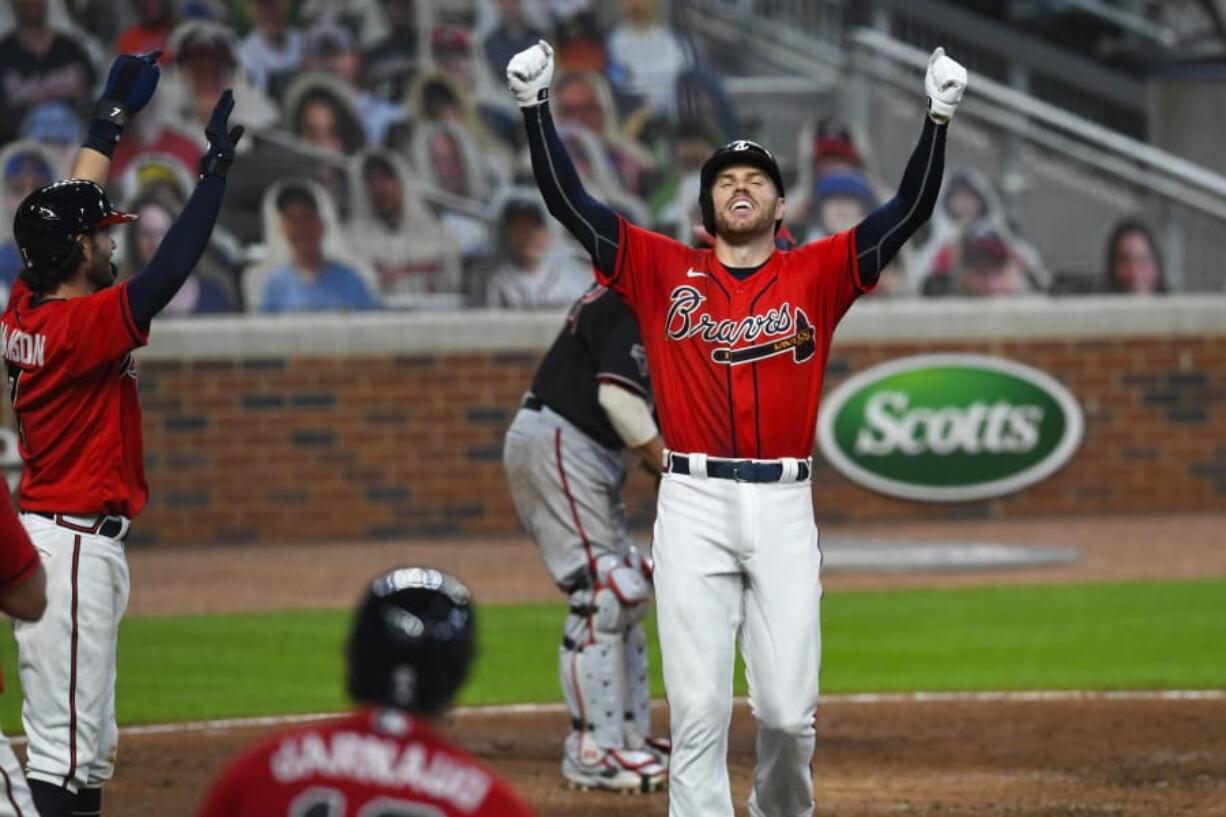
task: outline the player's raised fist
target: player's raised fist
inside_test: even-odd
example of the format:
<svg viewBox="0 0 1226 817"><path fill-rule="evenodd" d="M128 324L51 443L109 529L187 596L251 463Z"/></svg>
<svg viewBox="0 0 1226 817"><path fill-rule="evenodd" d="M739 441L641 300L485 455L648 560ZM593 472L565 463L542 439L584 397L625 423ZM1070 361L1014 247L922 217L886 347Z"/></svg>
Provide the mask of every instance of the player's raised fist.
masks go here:
<svg viewBox="0 0 1226 817"><path fill-rule="evenodd" d="M98 101L95 114L122 127L129 117L139 112L149 101L153 95L160 78L160 70L156 63L162 51L156 50L140 55L123 54L117 57L111 67L101 96Z"/></svg>
<svg viewBox="0 0 1226 817"><path fill-rule="evenodd" d="M548 99L548 91L554 72L553 48L546 42L542 39L537 44L513 56L506 68L508 86L520 107L532 107L540 104Z"/></svg>
<svg viewBox="0 0 1226 817"><path fill-rule="evenodd" d="M934 50L929 62L925 79L925 90L927 95L928 111L932 119L939 123L947 123L952 117L965 92L968 80L967 70L959 63L946 55L942 46Z"/></svg>

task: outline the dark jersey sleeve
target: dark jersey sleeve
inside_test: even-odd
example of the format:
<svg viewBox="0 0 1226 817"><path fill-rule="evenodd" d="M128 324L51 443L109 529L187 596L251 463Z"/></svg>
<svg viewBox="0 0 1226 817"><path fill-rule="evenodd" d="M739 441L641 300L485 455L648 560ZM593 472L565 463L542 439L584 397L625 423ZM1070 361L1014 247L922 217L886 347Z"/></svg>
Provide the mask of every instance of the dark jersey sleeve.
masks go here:
<svg viewBox="0 0 1226 817"><path fill-rule="evenodd" d="M611 208L591 196L586 190L558 134L547 102L523 110L533 172L550 213L563 224L588 253L596 266L608 276L613 276L618 253L619 218Z"/></svg>
<svg viewBox="0 0 1226 817"><path fill-rule="evenodd" d="M200 180L188 201L164 237L149 263L133 277L128 285L131 313L138 326L146 330L153 317L170 302L199 261L205 250L219 213L225 188L225 180L213 174L207 174Z"/></svg>
<svg viewBox="0 0 1226 817"><path fill-rule="evenodd" d="M938 125L925 115L923 131L906 168L897 194L867 216L856 228L856 245L860 286L867 288L874 286L882 270L894 257L902 246L933 214L943 174L947 125Z"/></svg>
<svg viewBox="0 0 1226 817"><path fill-rule="evenodd" d="M650 384L644 348L636 319L614 293L608 292L602 300L608 300L609 305L602 304L607 314L600 331L604 333L603 337L590 339L589 343L599 350L596 378L598 382L612 383L635 393L650 403Z"/></svg>

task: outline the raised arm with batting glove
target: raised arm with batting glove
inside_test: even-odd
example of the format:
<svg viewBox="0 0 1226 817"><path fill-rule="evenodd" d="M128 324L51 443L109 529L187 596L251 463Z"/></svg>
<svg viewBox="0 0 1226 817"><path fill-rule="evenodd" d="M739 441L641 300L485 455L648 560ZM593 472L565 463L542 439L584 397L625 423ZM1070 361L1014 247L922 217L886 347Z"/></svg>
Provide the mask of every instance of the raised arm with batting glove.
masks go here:
<svg viewBox="0 0 1226 817"><path fill-rule="evenodd" d="M105 184L114 150L128 121L148 104L154 93L160 78L160 70L156 63L162 51L156 50L140 55L119 55L112 65L102 94L96 103L86 139L74 162L71 177L91 180L100 185Z"/></svg>
<svg viewBox="0 0 1226 817"><path fill-rule="evenodd" d="M947 127L967 86L967 73L964 67L944 54L944 48L937 48L931 56L925 78L928 111L919 141L908 162L897 194L868 215L856 228L856 242L860 279L867 285L872 285L903 245L932 214L937 200L943 175Z"/></svg>
<svg viewBox="0 0 1226 817"><path fill-rule="evenodd" d="M523 113L534 174L550 213L561 222L588 252L595 264L607 275L614 275L620 232L620 217L610 208L586 192L558 134L549 107L549 87L554 71L552 47L543 41L515 55L507 66L508 85ZM925 79L928 112L920 139L911 156L896 196L866 217L856 230L856 244L861 278L866 285L872 285L906 240L930 217L936 201L943 172L946 128L964 94L968 78L966 69L938 48L931 57Z"/></svg>
<svg viewBox="0 0 1226 817"><path fill-rule="evenodd" d="M128 284L128 296L133 317L140 326L147 327L150 321L176 294L198 262L206 247L219 213L225 188L226 174L234 159L236 148L244 132L243 126L229 127L229 118L234 105L232 91L223 92L204 131L210 147L200 161L200 180L188 201L165 236L151 260Z"/></svg>
<svg viewBox="0 0 1226 817"><path fill-rule="evenodd" d="M508 85L524 116L534 175L550 213L564 225L587 251L594 262L607 274L611 274L616 261L619 230L619 216L608 206L588 194L554 126L548 102L548 93L554 70L553 49L543 39L538 44L516 54L507 65Z"/></svg>

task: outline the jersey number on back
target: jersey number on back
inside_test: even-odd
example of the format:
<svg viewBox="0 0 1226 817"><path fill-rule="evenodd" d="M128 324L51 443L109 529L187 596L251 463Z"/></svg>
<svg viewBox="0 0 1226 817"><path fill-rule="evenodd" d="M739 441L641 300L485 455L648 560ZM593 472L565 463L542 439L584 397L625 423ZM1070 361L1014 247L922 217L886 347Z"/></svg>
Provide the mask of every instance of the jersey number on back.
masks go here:
<svg viewBox="0 0 1226 817"><path fill-rule="evenodd" d="M24 370L12 363L8 363L6 367L8 379L8 388L10 400L10 404L13 406L16 417L17 432L19 437L23 444L25 443L23 428L21 421L20 414L16 410L16 403L18 398L20 378Z"/></svg>
<svg viewBox="0 0 1226 817"><path fill-rule="evenodd" d="M347 817L345 795L336 789L318 787L304 791L291 803L287 817ZM353 817L447 817L445 812L431 805L380 797L369 800Z"/></svg>

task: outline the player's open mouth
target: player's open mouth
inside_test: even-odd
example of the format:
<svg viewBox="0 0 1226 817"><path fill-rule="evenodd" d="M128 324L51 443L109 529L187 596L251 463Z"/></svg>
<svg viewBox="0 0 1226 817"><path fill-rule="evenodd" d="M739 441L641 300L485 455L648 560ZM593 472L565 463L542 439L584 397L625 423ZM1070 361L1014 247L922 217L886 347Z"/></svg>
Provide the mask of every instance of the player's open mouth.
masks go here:
<svg viewBox="0 0 1226 817"><path fill-rule="evenodd" d="M752 200L745 198L733 200L729 207L729 210L734 213L744 213L751 212L756 206Z"/></svg>

